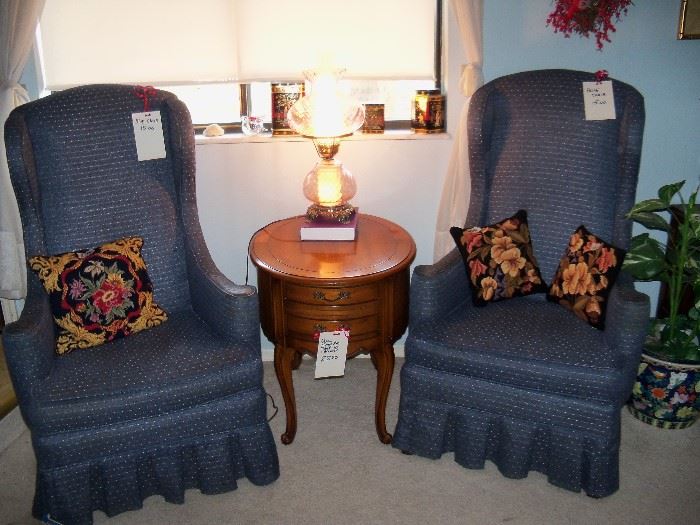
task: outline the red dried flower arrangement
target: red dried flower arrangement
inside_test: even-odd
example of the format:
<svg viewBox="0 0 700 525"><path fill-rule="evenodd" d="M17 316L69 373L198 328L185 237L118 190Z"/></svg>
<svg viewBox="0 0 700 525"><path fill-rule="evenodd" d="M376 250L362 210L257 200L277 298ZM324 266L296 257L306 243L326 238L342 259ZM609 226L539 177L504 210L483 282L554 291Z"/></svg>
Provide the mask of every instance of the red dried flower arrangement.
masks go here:
<svg viewBox="0 0 700 525"><path fill-rule="evenodd" d="M586 37L591 33L595 33L597 50L602 50L604 42L610 42L609 33L616 30L613 20L618 23L622 16L627 13L628 7L633 4L631 0L555 0L555 9L548 15L547 24L553 26L555 32L562 32L567 39L574 32Z"/></svg>

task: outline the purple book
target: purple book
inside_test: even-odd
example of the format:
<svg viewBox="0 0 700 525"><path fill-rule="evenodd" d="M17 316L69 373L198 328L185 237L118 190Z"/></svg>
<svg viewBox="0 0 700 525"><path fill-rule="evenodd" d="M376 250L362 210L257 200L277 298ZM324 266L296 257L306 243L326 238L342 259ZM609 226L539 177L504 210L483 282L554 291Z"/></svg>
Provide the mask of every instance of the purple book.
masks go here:
<svg viewBox="0 0 700 525"><path fill-rule="evenodd" d="M318 241L351 241L355 239L359 213L356 211L351 220L347 223L318 219L312 221L307 219L302 224L300 228L300 234L301 240Z"/></svg>

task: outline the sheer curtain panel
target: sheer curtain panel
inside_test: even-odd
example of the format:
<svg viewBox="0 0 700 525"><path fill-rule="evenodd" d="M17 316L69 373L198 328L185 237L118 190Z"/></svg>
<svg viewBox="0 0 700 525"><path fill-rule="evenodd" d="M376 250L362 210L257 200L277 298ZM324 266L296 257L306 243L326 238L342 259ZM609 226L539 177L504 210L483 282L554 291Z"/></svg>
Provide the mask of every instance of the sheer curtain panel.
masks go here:
<svg viewBox="0 0 700 525"><path fill-rule="evenodd" d="M3 126L9 114L13 108L29 100L25 89L18 83L33 45L36 25L44 5L44 0L1 0L0 5L0 122ZM26 293L26 271L22 231L17 205L10 181L4 141L4 133L0 133L0 295L4 317L7 322L16 321L17 315L14 300L23 298Z"/></svg>
<svg viewBox="0 0 700 525"><path fill-rule="evenodd" d="M458 23L466 63L463 67L460 83L461 90L466 99L462 108L440 202L435 234L434 255L435 262L454 249L454 242L449 233L450 226L464 226L469 202L470 189L469 184L469 159L467 133L467 114L471 95L483 84L482 66L483 62L483 0L451 0L450 5Z"/></svg>

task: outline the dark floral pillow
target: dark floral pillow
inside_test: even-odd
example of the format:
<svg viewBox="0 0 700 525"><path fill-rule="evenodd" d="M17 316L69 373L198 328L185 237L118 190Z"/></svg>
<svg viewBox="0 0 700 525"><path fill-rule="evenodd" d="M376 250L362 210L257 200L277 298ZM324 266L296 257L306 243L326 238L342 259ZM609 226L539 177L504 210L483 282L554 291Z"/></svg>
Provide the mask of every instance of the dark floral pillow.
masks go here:
<svg viewBox="0 0 700 525"><path fill-rule="evenodd" d="M145 263L140 255L143 241L140 237L128 237L104 244L96 248L52 256L35 256L29 259L30 267L38 276L49 295L54 319L59 328L56 348L57 354L65 354L75 349L95 346L160 324L167 319L167 314L153 300L152 284L147 273Z"/></svg>
<svg viewBox="0 0 700 525"><path fill-rule="evenodd" d="M537 293L543 293L547 289L542 280L536 259L533 253L525 210L520 210L513 216L490 226L465 229L454 227L449 230L463 257L470 280L474 305L483 306L490 302Z"/></svg>
<svg viewBox="0 0 700 525"><path fill-rule="evenodd" d="M582 225L570 236L568 247L562 257L547 295L548 300L556 302L570 310L596 328L603 329L608 295L619 273L626 252L601 240Z"/></svg>

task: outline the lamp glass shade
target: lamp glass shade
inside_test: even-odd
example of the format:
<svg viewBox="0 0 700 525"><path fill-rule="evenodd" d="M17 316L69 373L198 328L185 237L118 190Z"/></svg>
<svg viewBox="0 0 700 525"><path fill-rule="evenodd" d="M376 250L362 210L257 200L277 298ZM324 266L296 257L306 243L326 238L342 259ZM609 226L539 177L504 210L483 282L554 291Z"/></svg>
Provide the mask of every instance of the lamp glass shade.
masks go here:
<svg viewBox="0 0 700 525"><path fill-rule="evenodd" d="M289 110L287 116L289 124L297 133L310 138L325 137L340 137L351 134L362 126L364 119L364 107L351 97L345 94L340 87L339 80L342 70L304 71L309 86L307 95L298 100Z"/></svg>
<svg viewBox="0 0 700 525"><path fill-rule="evenodd" d="M291 128L301 135L312 138L318 154L321 159L305 178L303 188L305 197L313 203L307 210L307 217L312 220L318 218L340 222L348 222L355 212L354 208L348 201L356 194L356 183L351 173L334 157L339 149L340 137L349 135L361 127L364 121L364 107L352 98L344 94L340 88L339 77L342 71L325 69L320 71L306 71L305 75L310 86L306 95L294 103L287 113L287 120Z"/></svg>

